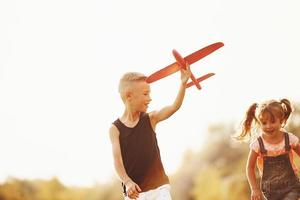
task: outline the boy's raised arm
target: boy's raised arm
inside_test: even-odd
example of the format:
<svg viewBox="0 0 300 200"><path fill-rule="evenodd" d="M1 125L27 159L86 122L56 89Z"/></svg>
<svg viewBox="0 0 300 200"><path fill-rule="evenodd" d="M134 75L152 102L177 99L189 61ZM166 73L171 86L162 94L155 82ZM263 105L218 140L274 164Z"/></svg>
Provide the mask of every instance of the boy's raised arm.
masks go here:
<svg viewBox="0 0 300 200"><path fill-rule="evenodd" d="M164 107L160 110L151 112L149 114L151 121L152 127L155 128L156 124L159 122L164 120L168 118L176 112L181 106L185 95L186 85L187 82L191 75L191 73L189 65L187 63L186 68L186 70L182 69L181 70L181 82L179 90L174 102L171 105Z"/></svg>

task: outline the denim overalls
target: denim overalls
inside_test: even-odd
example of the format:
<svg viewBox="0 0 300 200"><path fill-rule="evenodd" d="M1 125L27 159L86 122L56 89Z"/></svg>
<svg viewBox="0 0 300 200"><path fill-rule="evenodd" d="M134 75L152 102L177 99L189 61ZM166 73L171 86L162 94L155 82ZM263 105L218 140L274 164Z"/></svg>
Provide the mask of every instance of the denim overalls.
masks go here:
<svg viewBox="0 0 300 200"><path fill-rule="evenodd" d="M260 147L260 151L263 156L263 171L261 181L261 188L264 195L267 200L298 200L300 197L300 184L298 178L295 173L292 167L289 156L289 152L291 151L291 147L289 143L289 138L288 133L284 133L285 139L285 153L281 155L273 157L267 155L267 150L265 149L263 141L261 137L258 138L259 145Z"/></svg>

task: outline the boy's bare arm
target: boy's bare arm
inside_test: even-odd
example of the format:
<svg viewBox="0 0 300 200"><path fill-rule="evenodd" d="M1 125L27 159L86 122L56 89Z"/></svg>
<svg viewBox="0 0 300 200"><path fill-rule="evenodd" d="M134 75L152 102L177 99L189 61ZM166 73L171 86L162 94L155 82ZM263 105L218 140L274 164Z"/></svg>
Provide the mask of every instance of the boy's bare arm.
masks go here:
<svg viewBox="0 0 300 200"><path fill-rule="evenodd" d="M113 125L112 125L109 131L113 154L114 162L115 169L117 174L118 175L120 180L126 185L127 193L127 194L130 198L134 199L138 198L139 194L141 191L140 187L134 182L132 180L127 174L124 166L123 163L120 146L119 135L120 134L117 128Z"/></svg>
<svg viewBox="0 0 300 200"><path fill-rule="evenodd" d="M187 63L186 70L181 69L181 82L178 93L173 104L170 105L165 107L158 111L154 111L150 113L150 117L152 126L155 128L155 125L159 122L164 120L168 118L176 112L181 106L185 95L186 85L186 84L188 80L191 75L191 73L189 65Z"/></svg>
<svg viewBox="0 0 300 200"><path fill-rule="evenodd" d="M112 145L112 150L114 162L114 166L117 173L117 174L123 183L126 183L130 178L127 174L124 167L122 158L121 153L119 138L119 132L117 128L113 125L112 125L109 131L111 143Z"/></svg>

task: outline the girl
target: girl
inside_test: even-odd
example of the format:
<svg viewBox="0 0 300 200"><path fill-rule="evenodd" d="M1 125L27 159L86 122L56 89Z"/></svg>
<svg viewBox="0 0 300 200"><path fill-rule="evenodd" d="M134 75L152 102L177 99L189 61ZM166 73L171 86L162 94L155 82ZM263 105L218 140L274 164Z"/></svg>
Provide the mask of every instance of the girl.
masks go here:
<svg viewBox="0 0 300 200"><path fill-rule="evenodd" d="M286 98L279 101L270 100L259 105L255 103L251 105L246 114L245 120L242 125L242 131L240 135L241 139L247 136L251 136L252 128L256 125L256 130L260 130L257 138L251 142L246 171L248 180L251 190L251 200L263 200L263 196L268 200L298 200L300 197L300 185L297 173L297 168L293 159L293 152L296 152L300 157L300 150L299 139L291 133L288 133L283 129L292 111L290 102ZM255 164L257 164L261 177L260 188L256 181L255 170Z"/></svg>

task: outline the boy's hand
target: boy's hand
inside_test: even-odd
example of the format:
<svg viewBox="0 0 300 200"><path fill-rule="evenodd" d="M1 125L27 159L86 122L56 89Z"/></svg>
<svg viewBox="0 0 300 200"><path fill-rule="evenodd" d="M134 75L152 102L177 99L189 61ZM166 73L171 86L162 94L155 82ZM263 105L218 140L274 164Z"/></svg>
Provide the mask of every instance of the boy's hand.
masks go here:
<svg viewBox="0 0 300 200"><path fill-rule="evenodd" d="M126 185L127 190L126 192L129 198L133 199L137 199L139 196L139 194L141 191L140 187L134 182L131 179Z"/></svg>
<svg viewBox="0 0 300 200"><path fill-rule="evenodd" d="M255 189L251 191L251 200L263 200L263 196L261 190L259 189Z"/></svg>
<svg viewBox="0 0 300 200"><path fill-rule="evenodd" d="M186 85L187 82L191 75L190 65L186 62L186 69L182 69L180 70L181 72L181 78L182 84Z"/></svg>

